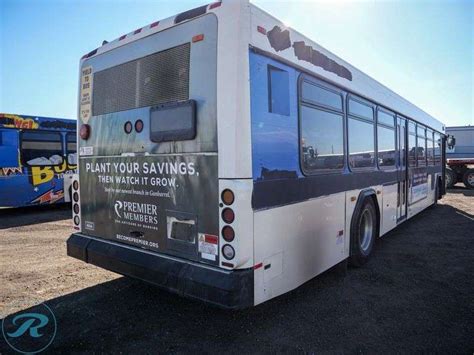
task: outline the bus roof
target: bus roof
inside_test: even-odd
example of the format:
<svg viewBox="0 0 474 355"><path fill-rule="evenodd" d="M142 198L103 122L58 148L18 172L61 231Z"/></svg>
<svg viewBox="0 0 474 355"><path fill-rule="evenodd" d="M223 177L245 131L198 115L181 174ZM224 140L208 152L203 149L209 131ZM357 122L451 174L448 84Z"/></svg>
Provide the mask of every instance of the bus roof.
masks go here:
<svg viewBox="0 0 474 355"><path fill-rule="evenodd" d="M4 113L0 113L0 128L32 129L47 130L75 131L77 122L76 120L60 118L44 117L29 115L12 114Z"/></svg>
<svg viewBox="0 0 474 355"><path fill-rule="evenodd" d="M80 64L89 58L109 51L126 44L154 34L181 23L212 12L219 18L219 46L242 48L252 47L274 57L278 60L284 61L353 93L370 100L401 115L416 121L440 132L445 132L444 124L368 75L364 73L295 30L286 26L279 20L246 0L225 0L208 4L153 23L123 35L110 42L106 42L100 47L83 56ZM221 33L223 25L227 25L225 31L226 38L222 40ZM236 30L242 32L237 36L228 36L229 32L234 34ZM239 55L248 56L247 52L240 50ZM223 50L218 53L227 52Z"/></svg>

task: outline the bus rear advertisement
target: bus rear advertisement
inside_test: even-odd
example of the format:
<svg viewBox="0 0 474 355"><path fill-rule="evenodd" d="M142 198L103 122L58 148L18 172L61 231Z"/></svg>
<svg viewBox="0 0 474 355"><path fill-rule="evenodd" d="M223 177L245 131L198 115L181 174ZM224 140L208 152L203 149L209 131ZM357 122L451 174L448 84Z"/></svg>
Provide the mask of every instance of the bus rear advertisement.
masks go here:
<svg viewBox="0 0 474 355"><path fill-rule="evenodd" d="M148 25L107 43L85 55L80 61L78 126L79 172L72 186L74 232L67 242L68 255L115 272L149 282L181 295L198 299L228 308L244 308L262 303L297 287L339 263L347 261L360 267L371 257L375 240L438 201L444 193L445 133L442 123L354 67L247 1L223 1L206 5Z"/></svg>
<svg viewBox="0 0 474 355"><path fill-rule="evenodd" d="M76 170L77 166L76 140L76 121L72 120L1 113L0 118L0 208L18 207L58 203L71 201L70 190L72 175Z"/></svg>

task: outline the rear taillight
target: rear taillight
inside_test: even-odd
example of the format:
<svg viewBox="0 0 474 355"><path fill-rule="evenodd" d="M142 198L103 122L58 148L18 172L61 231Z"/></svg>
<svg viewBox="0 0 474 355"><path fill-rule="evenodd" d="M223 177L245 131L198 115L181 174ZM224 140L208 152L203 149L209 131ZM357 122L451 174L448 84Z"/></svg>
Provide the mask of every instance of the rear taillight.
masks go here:
<svg viewBox="0 0 474 355"><path fill-rule="evenodd" d="M234 211L230 208L225 208L222 212L222 218L226 223L230 224L234 221L235 217Z"/></svg>
<svg viewBox="0 0 474 355"><path fill-rule="evenodd" d="M235 218L235 214L233 208L223 206L230 206L235 202L235 197L233 191L229 189L224 189L221 193L221 207L224 207L221 213L221 217L225 225L222 227L221 234L222 237L226 243L222 246L221 251L223 257L227 260L231 260L235 258L235 249L230 243L234 242L235 238L235 233L234 228L230 224L234 223ZM232 268L235 266L232 264L224 261L220 265L227 267Z"/></svg>
<svg viewBox="0 0 474 355"><path fill-rule="evenodd" d="M80 204L79 183L77 175L75 175L73 180L72 187L72 196L73 222L73 226L75 230L79 230L80 231L81 229L80 224L81 226Z"/></svg>
<svg viewBox="0 0 474 355"><path fill-rule="evenodd" d="M231 242L233 241L235 237L235 233L232 227L227 225L228 226L224 226L222 230L222 236L226 242Z"/></svg>
<svg viewBox="0 0 474 355"><path fill-rule="evenodd" d="M234 202L235 196L234 198L234 194L230 189L226 189L222 192L221 196L222 202L227 205L229 206L230 205Z"/></svg>
<svg viewBox="0 0 474 355"><path fill-rule="evenodd" d="M80 134L81 139L86 140L89 138L91 129L89 125L87 124L82 124L79 131L79 136Z"/></svg>

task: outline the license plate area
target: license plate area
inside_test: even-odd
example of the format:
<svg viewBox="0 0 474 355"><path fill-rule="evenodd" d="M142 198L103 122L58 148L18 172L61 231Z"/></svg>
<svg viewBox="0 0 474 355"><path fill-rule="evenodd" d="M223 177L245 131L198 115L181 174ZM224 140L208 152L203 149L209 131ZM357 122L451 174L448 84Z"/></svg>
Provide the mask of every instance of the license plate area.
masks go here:
<svg viewBox="0 0 474 355"><path fill-rule="evenodd" d="M193 257L197 257L197 248L196 244L197 238L197 216L193 214L184 212L166 210L167 228L167 239L168 249L177 252L186 254Z"/></svg>

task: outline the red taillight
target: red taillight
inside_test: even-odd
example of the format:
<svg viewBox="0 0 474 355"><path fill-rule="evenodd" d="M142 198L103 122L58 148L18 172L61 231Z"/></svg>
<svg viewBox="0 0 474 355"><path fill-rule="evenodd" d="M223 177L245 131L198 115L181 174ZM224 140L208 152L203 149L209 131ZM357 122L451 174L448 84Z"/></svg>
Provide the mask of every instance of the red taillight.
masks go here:
<svg viewBox="0 0 474 355"><path fill-rule="evenodd" d="M87 140L89 138L90 134L90 130L91 130L89 125L87 124L82 124L80 128L79 134L80 136L83 140Z"/></svg>
<svg viewBox="0 0 474 355"><path fill-rule="evenodd" d="M234 211L233 210L229 208L225 208L222 212L222 218L225 222L230 224L231 223L234 221L235 217Z"/></svg>
<svg viewBox="0 0 474 355"><path fill-rule="evenodd" d="M235 237L235 233L232 227L228 226L224 226L222 230L222 236L226 242L231 242L233 241Z"/></svg>

